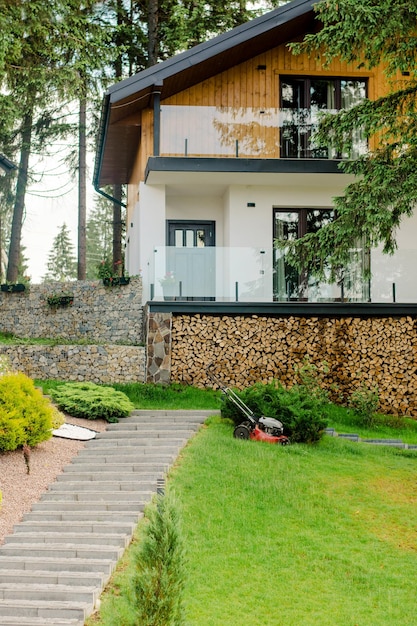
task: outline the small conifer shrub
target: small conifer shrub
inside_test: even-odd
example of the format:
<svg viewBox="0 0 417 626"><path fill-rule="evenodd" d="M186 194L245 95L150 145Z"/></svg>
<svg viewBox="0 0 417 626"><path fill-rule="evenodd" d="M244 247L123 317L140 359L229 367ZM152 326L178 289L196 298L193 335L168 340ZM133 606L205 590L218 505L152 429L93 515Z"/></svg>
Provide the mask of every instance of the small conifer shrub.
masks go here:
<svg viewBox="0 0 417 626"><path fill-rule="evenodd" d="M184 623L183 594L185 582L185 554L184 543L180 531L178 510L172 496L168 492L166 496L158 495L156 501L153 506L148 507L147 513L148 519L140 545L135 557L136 571L133 581L133 599L135 607L136 619L135 623L144 626L180 626Z"/></svg>
<svg viewBox="0 0 417 626"><path fill-rule="evenodd" d="M75 383L65 383L50 391L52 397L59 409L75 417L92 420L99 419L104 419L108 422L118 422L119 418L127 417L134 408L134 406L123 392L117 391L111 387L102 386L89 382Z"/></svg>

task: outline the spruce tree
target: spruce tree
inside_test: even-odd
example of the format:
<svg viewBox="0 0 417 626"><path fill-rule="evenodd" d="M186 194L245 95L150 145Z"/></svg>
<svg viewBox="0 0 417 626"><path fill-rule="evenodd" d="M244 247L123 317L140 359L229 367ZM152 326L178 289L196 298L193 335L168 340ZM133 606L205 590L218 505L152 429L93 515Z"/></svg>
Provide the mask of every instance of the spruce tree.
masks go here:
<svg viewBox="0 0 417 626"><path fill-rule="evenodd" d="M48 257L47 268L48 271L43 280L47 282L54 281L64 282L75 279L77 275L77 264L74 252L74 246L71 241L68 228L65 223L61 227L58 234L55 238L50 252Z"/></svg>

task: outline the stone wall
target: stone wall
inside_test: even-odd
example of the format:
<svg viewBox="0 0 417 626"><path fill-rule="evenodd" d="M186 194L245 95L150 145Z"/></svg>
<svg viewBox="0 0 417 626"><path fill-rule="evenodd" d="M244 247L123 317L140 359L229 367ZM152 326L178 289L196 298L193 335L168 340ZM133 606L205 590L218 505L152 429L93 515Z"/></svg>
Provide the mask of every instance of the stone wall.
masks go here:
<svg viewBox="0 0 417 626"><path fill-rule="evenodd" d="M109 287L105 287L101 281L78 281L63 283L48 283L32 285L22 293L14 293L0 292L0 332L9 332L19 337L32 338L46 337L51 338L62 338L66 340L117 343L137 345L143 343L142 290L141 278L133 278L128 285ZM47 301L47 297L58 294L73 294L73 305L64 307L51 307Z"/></svg>
<svg viewBox="0 0 417 626"><path fill-rule="evenodd" d="M21 371L31 378L43 380L52 379L64 381L93 382L99 384L138 382L144 382L145 351L144 347L138 346L104 345L59 345L53 346L31 345L18 345L10 346L0 345L0 355L5 354L10 361L13 370Z"/></svg>
<svg viewBox="0 0 417 626"><path fill-rule="evenodd" d="M65 339L65 344L49 346L36 344L14 345L0 345L0 354L6 354L11 362L13 369L22 371L32 378L43 379L51 378L66 381L89 381L99 383L144 382L145 360L145 349L143 343L142 284L140 278L133 278L128 285L105 287L101 281L80 281L64 283L48 283L30 286L24 293L0 293L0 332L9 333L22 338L42 338ZM70 306L49 306L47 297L60 294L70 294L74 297ZM67 345L70 341L83 343Z"/></svg>
<svg viewBox="0 0 417 626"><path fill-rule="evenodd" d="M156 383L169 384L171 377L171 337L172 313L160 313L156 312L147 314L146 325L147 349L147 359L146 370L147 382Z"/></svg>
<svg viewBox="0 0 417 626"><path fill-rule="evenodd" d="M297 381L296 369L302 366L306 358L317 367L323 386L345 400L363 384L370 388L378 386L381 410L387 413L417 416L417 320L411 317L343 317L272 317L253 315L240 316L224 315L175 315L168 321L166 314L154 313L152 324L154 345L156 337L160 347L153 345L153 354L160 354L159 360L151 357L148 349L148 381L149 367L153 367L152 379L156 380L162 373L163 379L201 386L212 386L205 370L213 362L219 377L226 385L242 388L258 381L266 382L277 379L289 387ZM172 325L171 337L165 331Z"/></svg>

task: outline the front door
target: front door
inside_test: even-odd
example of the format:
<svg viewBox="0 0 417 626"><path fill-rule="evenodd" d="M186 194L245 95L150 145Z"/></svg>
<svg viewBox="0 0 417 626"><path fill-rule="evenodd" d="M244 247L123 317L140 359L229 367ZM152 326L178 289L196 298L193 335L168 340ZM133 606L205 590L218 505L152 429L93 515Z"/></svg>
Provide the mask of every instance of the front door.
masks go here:
<svg viewBox="0 0 417 626"><path fill-rule="evenodd" d="M178 286L178 293L180 298L186 300L215 300L215 221L189 221L179 220L173 221L167 220L167 271L173 273Z"/></svg>

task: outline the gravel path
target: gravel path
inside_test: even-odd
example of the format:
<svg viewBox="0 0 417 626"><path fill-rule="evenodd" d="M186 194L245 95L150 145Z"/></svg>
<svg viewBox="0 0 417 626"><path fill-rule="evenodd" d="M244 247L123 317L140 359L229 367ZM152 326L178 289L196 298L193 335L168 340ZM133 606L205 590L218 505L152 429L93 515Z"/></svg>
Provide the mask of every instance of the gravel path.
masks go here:
<svg viewBox="0 0 417 626"><path fill-rule="evenodd" d="M21 521L23 514L30 511L33 503L37 501L71 460L85 446L85 442L53 437L49 440L41 443L31 450L30 459L30 473L28 474L22 450L17 450L12 452L0 453L0 488L3 498L0 508L0 545L4 542L5 536L11 533L15 524ZM90 421L66 416L66 422L89 428L101 432L106 430L107 422L103 420Z"/></svg>

